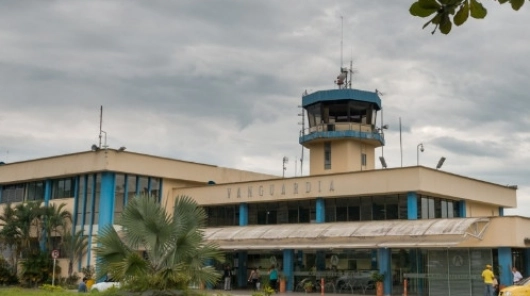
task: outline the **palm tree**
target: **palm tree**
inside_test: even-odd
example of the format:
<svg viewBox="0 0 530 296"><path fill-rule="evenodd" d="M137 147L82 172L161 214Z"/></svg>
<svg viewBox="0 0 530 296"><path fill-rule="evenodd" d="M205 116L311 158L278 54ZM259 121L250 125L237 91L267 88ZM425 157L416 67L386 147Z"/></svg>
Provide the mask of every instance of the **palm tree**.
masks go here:
<svg viewBox="0 0 530 296"><path fill-rule="evenodd" d="M46 251L49 251L53 249L59 247L52 245L52 241L53 237L58 235L59 237L63 238L66 233L66 227L69 222L71 222L71 213L63 208L67 205L64 202L59 205L53 204L44 207L42 210L41 224L46 244Z"/></svg>
<svg viewBox="0 0 530 296"><path fill-rule="evenodd" d="M98 268L97 279L109 275L117 280L128 282L131 289L141 290L152 289L156 290L185 289L189 283L200 283L213 284L218 280L219 276L212 267L206 264L209 259L223 260L217 246L204 241L202 230L205 226L206 216L205 212L192 198L185 196L177 197L172 213L168 215L163 207L153 197L143 196L137 196L129 201L117 223L123 227L119 234L112 225L102 229L98 238L99 246L94 249L98 257Z"/></svg>
<svg viewBox="0 0 530 296"><path fill-rule="evenodd" d="M23 255L28 255L32 247L31 243L34 237L36 237L31 235L35 233L37 238L40 237L39 224L39 220L41 213L41 207L40 202L31 201L33 202L23 203L16 205L14 210L15 212L14 223L20 237L21 248L22 248Z"/></svg>
<svg viewBox="0 0 530 296"><path fill-rule="evenodd" d="M17 224L17 217L15 208L12 207L11 204L7 204L4 210L2 215L0 215L0 225L2 228L0 231L0 239L2 246L10 249L11 253L9 263L16 269L18 265L18 260L17 260L20 256L22 249L22 242L19 230Z"/></svg>
<svg viewBox="0 0 530 296"><path fill-rule="evenodd" d="M63 236L62 243L62 247L68 260L68 276L70 277L73 272L73 266L74 262L82 259L87 253L88 242L87 238L84 234L83 230L80 230L74 233L70 230L67 230Z"/></svg>

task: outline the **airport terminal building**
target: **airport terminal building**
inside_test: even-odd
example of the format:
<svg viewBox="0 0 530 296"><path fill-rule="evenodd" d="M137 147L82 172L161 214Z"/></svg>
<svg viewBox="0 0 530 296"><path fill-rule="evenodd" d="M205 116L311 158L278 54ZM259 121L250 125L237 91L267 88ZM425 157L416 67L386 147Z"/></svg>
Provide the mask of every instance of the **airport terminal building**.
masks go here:
<svg viewBox="0 0 530 296"><path fill-rule="evenodd" d="M404 278L408 280L408 295L483 295L483 285L480 275L486 264L493 264L503 286L512 284L510 268L515 266L525 273L530 272L530 218L504 215L504 208L516 208L516 188L491 183L421 166L375 169L375 149L385 144L383 130L375 123L382 106L378 93L340 87L336 89L315 92L301 97L308 124L298 141L310 151L310 175L287 178L113 149L96 147L92 150L0 165L0 206L32 200L41 200L46 204L65 203L72 214L75 230L84 229L92 246L101 227L113 224L129 198L137 194L146 193L158 197L161 203L171 207L177 195L192 196L208 213L208 227L205 231L206 239L217 243L226 253L227 260L235 269L235 287L246 287L249 268L260 267L263 274L271 264L278 266L287 283L287 291L298 290L297 284L304 278L326 278L326 292L375 294L368 279L374 270L384 274L384 295L402 295ZM78 267L95 264L94 254L89 252Z"/></svg>

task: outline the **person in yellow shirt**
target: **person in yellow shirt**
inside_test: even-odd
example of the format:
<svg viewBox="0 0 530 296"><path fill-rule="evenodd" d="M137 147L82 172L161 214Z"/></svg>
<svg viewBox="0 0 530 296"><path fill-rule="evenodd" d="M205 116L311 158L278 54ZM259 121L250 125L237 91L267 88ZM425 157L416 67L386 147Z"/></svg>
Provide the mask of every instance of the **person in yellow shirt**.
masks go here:
<svg viewBox="0 0 530 296"><path fill-rule="evenodd" d="M482 273L482 276L484 283L485 288L484 292L484 296L494 296L494 289L495 291L494 282L495 276L492 270L492 266L488 264Z"/></svg>

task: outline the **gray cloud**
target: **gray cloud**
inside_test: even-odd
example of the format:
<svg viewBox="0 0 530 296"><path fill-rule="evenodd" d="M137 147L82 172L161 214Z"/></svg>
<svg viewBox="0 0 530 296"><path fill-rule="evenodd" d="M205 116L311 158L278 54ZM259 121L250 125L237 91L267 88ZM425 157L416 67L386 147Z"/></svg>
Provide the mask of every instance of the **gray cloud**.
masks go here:
<svg viewBox="0 0 530 296"><path fill-rule="evenodd" d="M343 65L352 61L358 71L354 77L354 88L383 91L384 121L391 126L385 133L387 144L383 152L390 166L426 165L433 167L442 155L447 158L443 170L502 184L518 184L521 208L513 213L527 212L530 204L530 181L526 180L530 146L529 87L526 80L530 75L528 17L528 4L519 13L495 3L488 3L488 17L485 21L470 20L447 36L420 29L425 20L409 16L407 2L351 1L221 1L155 1L19 1L5 3L0 11L0 40L2 47L0 58L0 158L9 162L85 150L98 141L100 105L104 106L103 126L112 147L127 146L129 150L281 175L281 158L289 156L288 176L298 174L301 148L298 143L301 96L302 92L331 88L341 64L341 15L343 19ZM426 146L423 153L416 150L419 142ZM305 174L309 165L305 150Z"/></svg>

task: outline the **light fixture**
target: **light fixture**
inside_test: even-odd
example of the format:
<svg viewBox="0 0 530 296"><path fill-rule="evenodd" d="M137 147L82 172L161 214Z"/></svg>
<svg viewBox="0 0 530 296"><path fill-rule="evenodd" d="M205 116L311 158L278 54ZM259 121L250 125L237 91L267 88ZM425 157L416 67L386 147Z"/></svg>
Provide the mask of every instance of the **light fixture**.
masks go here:
<svg viewBox="0 0 530 296"><path fill-rule="evenodd" d="M424 152L424 148L423 143L421 143L417 145L417 164L419 167L419 154L420 150L422 152Z"/></svg>
<svg viewBox="0 0 530 296"><path fill-rule="evenodd" d="M442 156L438 162L436 166L436 169L440 169L444 163L444 162L446 159L446 158Z"/></svg>
<svg viewBox="0 0 530 296"><path fill-rule="evenodd" d="M382 156L380 157L379 157L381 164L383 168L387 168L387 164L384 157Z"/></svg>
<svg viewBox="0 0 530 296"><path fill-rule="evenodd" d="M97 145L93 144L91 147L91 150L94 151L98 151L100 149Z"/></svg>
<svg viewBox="0 0 530 296"><path fill-rule="evenodd" d="M126 147L124 146L122 146L117 150L121 152L126 150Z"/></svg>

